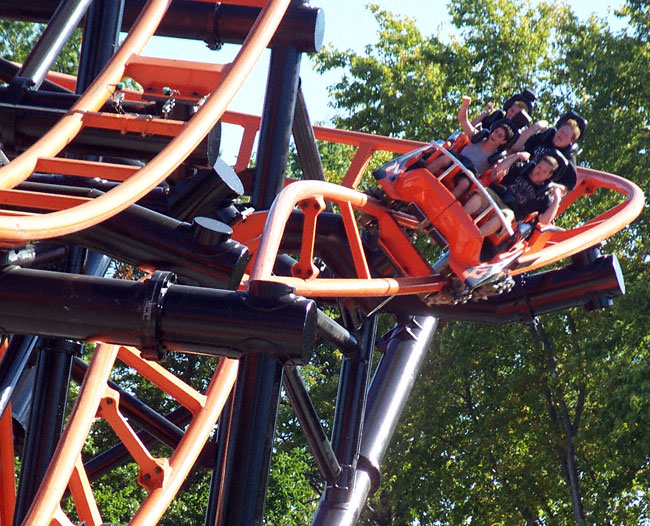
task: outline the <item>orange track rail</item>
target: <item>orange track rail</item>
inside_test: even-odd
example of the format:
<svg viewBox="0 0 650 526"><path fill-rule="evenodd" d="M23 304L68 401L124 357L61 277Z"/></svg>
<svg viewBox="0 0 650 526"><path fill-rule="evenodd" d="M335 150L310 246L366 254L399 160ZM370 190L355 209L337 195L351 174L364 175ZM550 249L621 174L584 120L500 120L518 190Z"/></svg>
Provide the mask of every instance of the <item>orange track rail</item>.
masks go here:
<svg viewBox="0 0 650 526"><path fill-rule="evenodd" d="M291 0L270 0L263 9L236 57L219 84L192 118L162 151L153 160L115 188L100 197L71 208L42 215L0 216L0 243L11 245L68 234L92 226L113 216L144 196L153 188L166 179L197 146L219 119L249 74L271 39ZM80 131L85 123L104 103L112 94L123 76L130 58L140 52L156 29L171 0L149 0L127 37L111 61L82 97L58 123L29 149L0 170L0 188L12 188L29 177L36 169L40 159L55 157ZM113 122L121 117L110 116L107 120Z"/></svg>
<svg viewBox="0 0 650 526"><path fill-rule="evenodd" d="M93 495L80 458L82 448L96 416L104 418L120 438L140 468L139 483L147 489L148 494L131 521L132 525L149 525L157 523L178 491L206 443L236 380L238 360L222 359L205 394L199 393L157 364L141 359L138 349L100 344L94 353L71 416L36 497L23 524L27 526L40 526L46 524L73 524L63 513L60 507L66 488L70 489L80 520L91 526L98 526L102 523L101 514ZM170 458L153 458L119 411L119 395L107 385L114 364L117 358L133 368L193 413L193 419Z"/></svg>

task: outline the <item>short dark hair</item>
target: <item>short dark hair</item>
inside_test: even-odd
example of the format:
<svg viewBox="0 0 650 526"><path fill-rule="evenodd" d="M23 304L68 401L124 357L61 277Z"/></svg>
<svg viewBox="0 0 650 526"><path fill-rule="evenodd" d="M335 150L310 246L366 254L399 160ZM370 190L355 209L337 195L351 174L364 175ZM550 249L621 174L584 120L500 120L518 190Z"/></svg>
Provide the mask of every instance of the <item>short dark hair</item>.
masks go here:
<svg viewBox="0 0 650 526"><path fill-rule="evenodd" d="M495 121L490 127L490 133L491 133L498 128L503 128L506 134L507 139L506 143L502 148L503 150L507 150L512 147L517 140L519 136L518 130L514 124L510 119L505 118Z"/></svg>
<svg viewBox="0 0 650 526"><path fill-rule="evenodd" d="M551 166L551 173L555 173L559 167L559 164L555 157L551 155L543 155L543 156L539 158L538 163L541 162L545 162Z"/></svg>

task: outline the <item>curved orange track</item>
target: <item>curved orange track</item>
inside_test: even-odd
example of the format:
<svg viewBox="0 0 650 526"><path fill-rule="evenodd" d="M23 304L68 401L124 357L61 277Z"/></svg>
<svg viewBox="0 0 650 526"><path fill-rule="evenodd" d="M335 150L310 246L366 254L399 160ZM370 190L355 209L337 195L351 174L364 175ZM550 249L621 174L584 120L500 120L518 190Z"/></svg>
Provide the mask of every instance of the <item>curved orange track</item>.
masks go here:
<svg viewBox="0 0 650 526"><path fill-rule="evenodd" d="M218 121L266 48L291 0L270 0L260 15L223 80L183 129L152 161L114 189L95 199L72 208L43 215L25 216L0 216L0 240L6 244L24 242L60 236L90 227L113 216L141 198L169 176L196 147ZM39 158L55 156L70 142L82 128L85 114L97 110L113 93L116 85L122 78L129 57L140 52L156 29L171 0L150 0L115 56L83 96L55 126L29 149L0 170L0 188L11 188L28 178L33 172Z"/></svg>

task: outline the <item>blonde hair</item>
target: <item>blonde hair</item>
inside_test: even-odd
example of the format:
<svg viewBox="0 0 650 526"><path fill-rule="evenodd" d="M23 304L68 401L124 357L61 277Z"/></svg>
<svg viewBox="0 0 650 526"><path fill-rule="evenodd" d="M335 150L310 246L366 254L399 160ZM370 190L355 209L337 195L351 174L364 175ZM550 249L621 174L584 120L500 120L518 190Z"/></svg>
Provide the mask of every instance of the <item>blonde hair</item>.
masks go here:
<svg viewBox="0 0 650 526"><path fill-rule="evenodd" d="M571 118L561 123L560 127L564 126L568 126L571 128L573 136L573 142L577 141L581 134L581 131L579 126L576 120Z"/></svg>
<svg viewBox="0 0 650 526"><path fill-rule="evenodd" d="M511 105L519 107L520 109L524 111L528 111L529 109L527 104L526 103L526 102L519 100L516 101L512 103L514 104Z"/></svg>

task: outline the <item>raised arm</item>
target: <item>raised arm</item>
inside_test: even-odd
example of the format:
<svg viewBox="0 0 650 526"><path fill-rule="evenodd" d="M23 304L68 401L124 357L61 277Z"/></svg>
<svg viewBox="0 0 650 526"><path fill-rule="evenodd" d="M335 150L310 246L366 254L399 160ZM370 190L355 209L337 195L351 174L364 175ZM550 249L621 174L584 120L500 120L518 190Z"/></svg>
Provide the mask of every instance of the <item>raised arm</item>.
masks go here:
<svg viewBox="0 0 650 526"><path fill-rule="evenodd" d="M530 154L527 152L518 152L508 156L496 165L493 167L490 178L490 184L500 181L504 177L515 162L522 161L526 161L530 158Z"/></svg>
<svg viewBox="0 0 650 526"><path fill-rule="evenodd" d="M471 102L471 98L463 95L462 99L462 103L458 113L458 120L462 129L464 133L471 137L479 131L470 122L467 115L467 111Z"/></svg>
<svg viewBox="0 0 650 526"><path fill-rule="evenodd" d="M509 152L518 152L524 149L525 144L530 137L535 134L539 132L544 131L548 128L548 121L542 120L537 122L530 126L520 133L520 135L518 139L515 143L509 150Z"/></svg>
<svg viewBox="0 0 650 526"><path fill-rule="evenodd" d="M482 120L493 112L495 107L496 107L495 103L491 102L487 104L485 109L476 117L471 121L471 125L475 127L477 127L478 124L482 122Z"/></svg>

